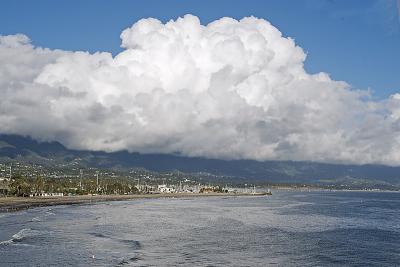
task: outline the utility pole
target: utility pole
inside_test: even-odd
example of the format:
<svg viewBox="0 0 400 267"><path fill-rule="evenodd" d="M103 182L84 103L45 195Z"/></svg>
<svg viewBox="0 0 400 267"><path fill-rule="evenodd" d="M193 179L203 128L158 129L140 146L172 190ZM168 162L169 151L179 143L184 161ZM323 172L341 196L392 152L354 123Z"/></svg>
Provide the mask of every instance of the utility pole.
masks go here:
<svg viewBox="0 0 400 267"><path fill-rule="evenodd" d="M97 186L97 193L99 193L99 171L96 171L96 176L97 184L96 182Z"/></svg>
<svg viewBox="0 0 400 267"><path fill-rule="evenodd" d="M137 180L137 189L140 193L140 178L138 178L134 180Z"/></svg>
<svg viewBox="0 0 400 267"><path fill-rule="evenodd" d="M83 171L84 170L80 169L80 183L79 184L81 192L82 190L82 185Z"/></svg>

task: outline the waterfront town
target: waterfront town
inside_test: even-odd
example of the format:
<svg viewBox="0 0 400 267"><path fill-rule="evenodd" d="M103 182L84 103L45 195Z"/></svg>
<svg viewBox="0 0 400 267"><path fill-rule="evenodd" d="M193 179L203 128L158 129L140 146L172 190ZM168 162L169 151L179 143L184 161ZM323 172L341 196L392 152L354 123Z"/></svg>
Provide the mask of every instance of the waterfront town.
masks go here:
<svg viewBox="0 0 400 267"><path fill-rule="evenodd" d="M114 195L147 194L190 193L233 193L239 191L248 193L255 192L255 186L251 187L250 185L244 189L239 189L226 185L205 182L205 177L209 174L195 175L186 174L176 171L159 173L141 169L133 169L129 171L111 170L106 170L94 168L81 168L62 165L58 166L47 167L37 164L33 164L13 162L14 163L0 163L0 196L39 197L52 197L82 195Z"/></svg>
<svg viewBox="0 0 400 267"><path fill-rule="evenodd" d="M387 187L381 187L374 185L369 186L364 184L336 183L305 184L299 183L275 183L255 181L252 183L236 177L217 175L204 172L194 173L185 173L178 171L168 171L160 172L152 171L142 168L122 169L112 168L106 169L83 166L74 161L67 163L54 163L47 165L15 161L0 161L0 197L10 196L25 197L52 197L94 195L134 195L177 194L228 193L233 194L238 193L251 194L263 192L269 192L269 189L280 190L359 190L368 191L391 190L398 190L398 188Z"/></svg>

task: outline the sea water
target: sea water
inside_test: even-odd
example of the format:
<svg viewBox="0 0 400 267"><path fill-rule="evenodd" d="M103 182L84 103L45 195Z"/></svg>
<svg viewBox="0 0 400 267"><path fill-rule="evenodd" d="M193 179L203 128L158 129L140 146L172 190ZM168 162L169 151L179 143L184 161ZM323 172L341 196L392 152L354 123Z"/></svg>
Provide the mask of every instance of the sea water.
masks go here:
<svg viewBox="0 0 400 267"><path fill-rule="evenodd" d="M147 199L79 205L45 207L0 214L0 266L396 266L400 266L400 193L378 192L274 191L272 196L176 198Z"/></svg>

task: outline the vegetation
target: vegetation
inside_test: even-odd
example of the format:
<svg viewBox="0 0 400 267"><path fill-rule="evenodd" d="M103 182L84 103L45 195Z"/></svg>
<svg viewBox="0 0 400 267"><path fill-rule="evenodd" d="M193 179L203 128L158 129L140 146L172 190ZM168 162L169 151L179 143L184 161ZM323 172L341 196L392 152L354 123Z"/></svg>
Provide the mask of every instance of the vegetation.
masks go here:
<svg viewBox="0 0 400 267"><path fill-rule="evenodd" d="M126 179L118 178L120 179L104 179L97 183L97 179L84 179L82 182L77 179L53 178L43 178L41 175L34 178L23 177L22 175L18 174L13 176L13 178L8 185L10 195L22 197L26 197L32 194L51 193L62 193L65 195L75 195L98 194L135 194L139 193L138 189L133 183Z"/></svg>
<svg viewBox="0 0 400 267"><path fill-rule="evenodd" d="M10 192L12 195L19 196L29 196L31 192L32 186L32 184L26 179L19 175L18 175L14 177L10 184Z"/></svg>

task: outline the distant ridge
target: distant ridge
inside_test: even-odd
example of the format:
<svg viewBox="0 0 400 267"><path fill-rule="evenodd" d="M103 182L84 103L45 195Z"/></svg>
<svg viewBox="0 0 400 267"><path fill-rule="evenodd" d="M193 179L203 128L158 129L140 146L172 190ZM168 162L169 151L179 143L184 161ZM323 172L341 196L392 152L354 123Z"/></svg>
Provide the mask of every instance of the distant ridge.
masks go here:
<svg viewBox="0 0 400 267"><path fill-rule="evenodd" d="M0 162L17 161L50 165L58 163L70 163L74 161L81 166L89 167L126 169L135 168L143 168L154 171L169 171L176 170L189 173L207 172L206 173L244 178L250 181L282 183L305 183L309 184L340 183L360 183L395 186L400 188L400 167L394 167L379 165L348 165L306 162L278 161L231 160L223 160L162 154L149 154L131 153L124 151L110 153L99 151L70 150L58 142L39 142L29 137L0 134Z"/></svg>

